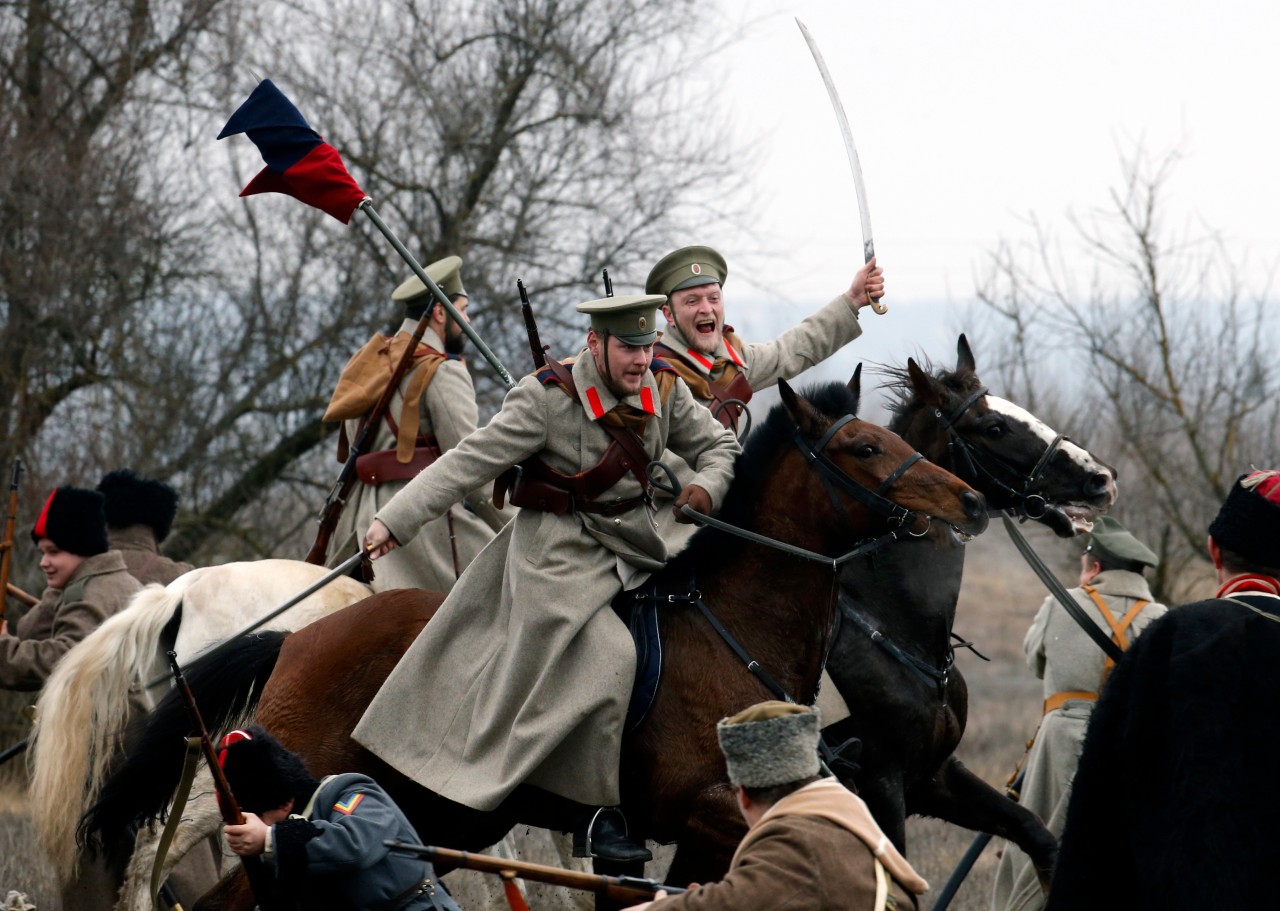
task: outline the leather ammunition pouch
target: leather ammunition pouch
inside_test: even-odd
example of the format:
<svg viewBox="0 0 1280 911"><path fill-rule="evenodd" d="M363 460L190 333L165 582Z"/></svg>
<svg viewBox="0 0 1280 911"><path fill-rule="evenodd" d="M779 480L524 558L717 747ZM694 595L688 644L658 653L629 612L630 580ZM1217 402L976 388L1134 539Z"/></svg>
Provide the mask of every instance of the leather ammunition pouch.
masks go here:
<svg viewBox="0 0 1280 911"><path fill-rule="evenodd" d="M721 424L737 433L738 429L738 420L743 410L743 405L751 400L753 391L745 373L738 371L728 385L722 386L714 382L708 382L708 386L716 403L711 409Z"/></svg>
<svg viewBox="0 0 1280 911"><path fill-rule="evenodd" d="M365 454L357 457L355 466L358 479L366 485L374 486L393 481L409 480L416 476L420 471L438 459L441 453L435 438L419 436L410 461L406 463L398 462L396 449L381 450Z"/></svg>
<svg viewBox="0 0 1280 911"><path fill-rule="evenodd" d="M611 516L618 515L644 504L646 500L644 495L605 503L595 502L597 498L610 489L633 469L631 460L616 439L606 450L599 463L587 470L571 475L553 469L536 456L505 472L495 481L494 502L501 509L507 496L513 505L523 508L552 512L557 515L580 512Z"/></svg>

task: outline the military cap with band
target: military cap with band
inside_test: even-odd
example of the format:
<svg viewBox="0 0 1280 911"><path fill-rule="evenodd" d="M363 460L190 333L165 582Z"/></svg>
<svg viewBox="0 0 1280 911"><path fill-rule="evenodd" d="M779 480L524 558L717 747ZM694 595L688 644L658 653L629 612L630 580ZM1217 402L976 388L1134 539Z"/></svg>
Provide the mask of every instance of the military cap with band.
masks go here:
<svg viewBox="0 0 1280 911"><path fill-rule="evenodd" d="M425 267L424 271L449 299L459 295L467 296L462 283L460 272L463 261L459 256L450 256L434 262ZM430 296L430 292L420 278L415 274L398 286L392 294L392 300L406 305L414 303L424 296Z"/></svg>
<svg viewBox="0 0 1280 911"><path fill-rule="evenodd" d="M1115 519L1109 516L1104 516L1094 522L1087 549L1101 558L1124 562L1139 563L1154 567L1160 563L1156 554L1127 530Z"/></svg>
<svg viewBox="0 0 1280 911"><path fill-rule="evenodd" d="M608 297L579 304L577 310L590 316L591 328L599 334L615 336L628 345L651 345L657 338L657 309L667 301L664 295L646 294Z"/></svg>
<svg viewBox="0 0 1280 911"><path fill-rule="evenodd" d="M706 246L687 246L666 255L652 268L646 281L646 293L668 296L677 290L714 283L723 285L727 277L727 266L723 257L715 250Z"/></svg>
<svg viewBox="0 0 1280 911"><path fill-rule="evenodd" d="M733 784L747 788L767 788L787 784L816 776L819 771L818 744L820 736L821 718L818 709L779 701L767 701L755 705L718 723L717 734L726 762L729 779Z"/></svg>

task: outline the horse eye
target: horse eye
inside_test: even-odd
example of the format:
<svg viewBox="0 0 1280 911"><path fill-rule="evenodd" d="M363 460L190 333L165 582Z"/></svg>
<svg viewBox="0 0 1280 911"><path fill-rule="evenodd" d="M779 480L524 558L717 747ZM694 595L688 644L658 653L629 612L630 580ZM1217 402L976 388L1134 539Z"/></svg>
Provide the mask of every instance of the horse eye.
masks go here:
<svg viewBox="0 0 1280 911"><path fill-rule="evenodd" d="M1002 424L996 423L988 426L983 430L984 434L990 438L997 439L1003 436L1006 431L1006 427Z"/></svg>
<svg viewBox="0 0 1280 911"><path fill-rule="evenodd" d="M864 459L870 458L876 455L878 451L874 446L865 443L864 445L857 447L854 453L856 457Z"/></svg>

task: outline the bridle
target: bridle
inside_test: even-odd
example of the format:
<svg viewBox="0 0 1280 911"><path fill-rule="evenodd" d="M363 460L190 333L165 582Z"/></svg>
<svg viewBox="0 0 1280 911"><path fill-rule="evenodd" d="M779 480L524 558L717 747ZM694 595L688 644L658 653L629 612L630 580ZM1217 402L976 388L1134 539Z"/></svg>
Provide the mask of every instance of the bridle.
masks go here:
<svg viewBox="0 0 1280 911"><path fill-rule="evenodd" d="M1030 493L1032 487L1040 481L1049 462L1069 437L1058 432L1029 473L1025 475L1000 457L980 450L957 432L955 425L976 402L988 394L988 387L981 387L972 393L948 416L940 407L933 407L933 413L948 436L948 446L959 474L963 477L966 473L974 480L980 479L998 490L1017 504L1017 511L1022 517L1034 520L1042 518L1048 510L1048 502L1043 495ZM993 467L1004 474L1003 478L997 475Z"/></svg>
<svg viewBox="0 0 1280 911"><path fill-rule="evenodd" d="M873 490L852 477L822 452L844 426L856 419L854 415L847 414L832 423L816 443L810 443L797 425L793 432L793 440L810 465L816 470L837 514L841 513L837 488L844 491L873 512L888 520L891 525L900 528L915 514L884 496L895 483L917 462L924 458L920 452L913 452Z"/></svg>

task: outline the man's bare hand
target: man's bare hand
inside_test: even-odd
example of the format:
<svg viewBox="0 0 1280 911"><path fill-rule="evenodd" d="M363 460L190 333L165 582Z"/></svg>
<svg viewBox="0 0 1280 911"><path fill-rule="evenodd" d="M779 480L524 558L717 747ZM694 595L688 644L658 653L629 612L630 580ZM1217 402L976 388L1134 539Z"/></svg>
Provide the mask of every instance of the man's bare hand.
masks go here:
<svg viewBox="0 0 1280 911"><path fill-rule="evenodd" d="M256 814L245 812L244 816L245 822L240 825L229 824L225 827L224 836L231 851L242 856L260 855L264 852L270 829Z"/></svg>
<svg viewBox="0 0 1280 911"><path fill-rule="evenodd" d="M686 524L691 524L695 521L682 511L682 507L687 504L696 511L705 515L710 515L712 508L712 501L710 495L700 486L691 484L684 487L674 503L673 511L677 521Z"/></svg>
<svg viewBox="0 0 1280 911"><path fill-rule="evenodd" d="M379 519L374 519L365 536L364 545L372 560L378 559L396 548L399 544L386 526Z"/></svg>
<svg viewBox="0 0 1280 911"><path fill-rule="evenodd" d="M846 293L854 305L855 309L860 309L871 304L873 300L878 300L883 296L885 287L883 272L876 264L876 259L874 256L856 275L851 286Z"/></svg>

